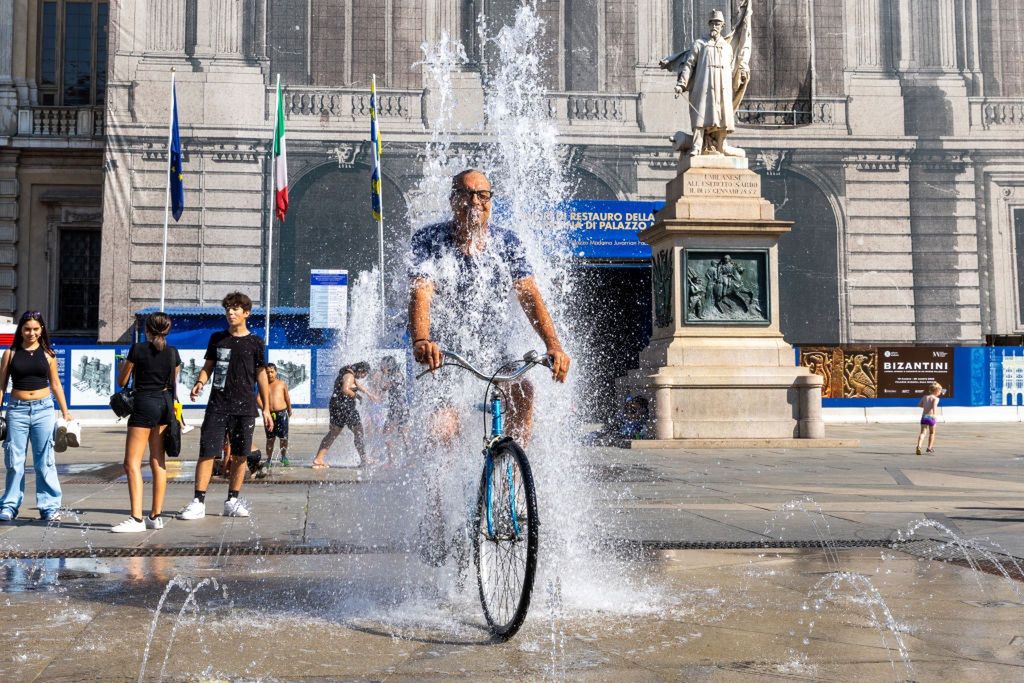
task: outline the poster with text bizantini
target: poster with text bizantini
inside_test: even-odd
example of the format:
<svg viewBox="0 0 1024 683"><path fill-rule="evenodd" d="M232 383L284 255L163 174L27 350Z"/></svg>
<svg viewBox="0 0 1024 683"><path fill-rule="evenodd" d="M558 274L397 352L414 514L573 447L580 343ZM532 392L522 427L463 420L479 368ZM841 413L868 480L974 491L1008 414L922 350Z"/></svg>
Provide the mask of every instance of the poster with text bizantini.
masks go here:
<svg viewBox="0 0 1024 683"><path fill-rule="evenodd" d="M115 369L115 349L72 349L70 355L70 394L69 398L71 406L101 406L109 404L110 397L114 391Z"/></svg>
<svg viewBox="0 0 1024 683"><path fill-rule="evenodd" d="M268 360L275 365L277 378L285 383L293 406L307 405L311 402L312 390L312 349L270 349L268 355Z"/></svg>

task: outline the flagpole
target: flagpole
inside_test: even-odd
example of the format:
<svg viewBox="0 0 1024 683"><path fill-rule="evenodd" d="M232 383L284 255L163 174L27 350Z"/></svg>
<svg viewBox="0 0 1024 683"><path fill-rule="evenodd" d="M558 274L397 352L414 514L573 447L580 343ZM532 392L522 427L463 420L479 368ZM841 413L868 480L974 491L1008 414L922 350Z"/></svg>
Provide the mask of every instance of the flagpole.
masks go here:
<svg viewBox="0 0 1024 683"><path fill-rule="evenodd" d="M165 211L163 231L160 307L161 312L165 309L166 279L166 274L168 239L168 232L170 201L171 167L171 146L172 142L175 98L175 68L171 67L171 74L170 100L167 151L167 166L165 170Z"/></svg>
<svg viewBox="0 0 1024 683"><path fill-rule="evenodd" d="M378 216L379 264L380 315L381 341L383 343L386 307L385 296L384 265L384 243L383 220L383 199L382 195L383 181L382 170L380 172L378 195L380 199L380 210ZM375 110L374 115L376 121L378 144L374 146L375 165L380 169L379 142L381 138L380 120ZM372 90L376 94L376 76L372 74ZM375 96L374 104L376 109L379 109Z"/></svg>
<svg viewBox="0 0 1024 683"><path fill-rule="evenodd" d="M280 95L280 74L277 74L274 108L275 112L269 168L270 172L270 201L268 237L266 286L265 303L266 308L265 317L265 345L269 351L269 340L271 316L271 291L273 235L273 227L276 201L275 172L274 168L276 161L274 154L274 142L279 124L278 117L278 99Z"/></svg>

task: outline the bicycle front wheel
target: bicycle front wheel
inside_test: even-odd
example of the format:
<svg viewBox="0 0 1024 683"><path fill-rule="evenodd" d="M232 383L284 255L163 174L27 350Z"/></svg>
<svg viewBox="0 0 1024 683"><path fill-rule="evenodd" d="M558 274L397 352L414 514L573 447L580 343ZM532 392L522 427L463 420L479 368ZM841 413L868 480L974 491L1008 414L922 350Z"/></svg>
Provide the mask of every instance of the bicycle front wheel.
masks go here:
<svg viewBox="0 0 1024 683"><path fill-rule="evenodd" d="M539 540L539 522L534 482L528 460L517 444L509 438L495 446L486 459L479 489L473 546L480 598L486 620L493 636L501 640L512 638L522 625L528 611L536 569Z"/></svg>

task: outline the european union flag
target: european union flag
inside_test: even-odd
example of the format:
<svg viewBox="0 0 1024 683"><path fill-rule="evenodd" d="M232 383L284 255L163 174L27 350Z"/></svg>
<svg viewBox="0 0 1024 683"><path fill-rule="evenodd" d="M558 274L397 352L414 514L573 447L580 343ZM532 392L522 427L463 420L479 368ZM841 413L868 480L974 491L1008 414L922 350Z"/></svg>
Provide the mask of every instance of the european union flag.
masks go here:
<svg viewBox="0 0 1024 683"><path fill-rule="evenodd" d="M179 220L182 214L184 206L184 194L182 164L181 144L180 140L177 109L176 89L172 80L172 100L171 127L169 151L169 161L170 189L172 212L175 221Z"/></svg>
<svg viewBox="0 0 1024 683"><path fill-rule="evenodd" d="M373 218L378 222L382 221L381 170L381 158L382 146L377 119L378 115L377 100L374 75L371 81L370 112L370 129L371 143L373 150L373 166L371 174L371 210Z"/></svg>

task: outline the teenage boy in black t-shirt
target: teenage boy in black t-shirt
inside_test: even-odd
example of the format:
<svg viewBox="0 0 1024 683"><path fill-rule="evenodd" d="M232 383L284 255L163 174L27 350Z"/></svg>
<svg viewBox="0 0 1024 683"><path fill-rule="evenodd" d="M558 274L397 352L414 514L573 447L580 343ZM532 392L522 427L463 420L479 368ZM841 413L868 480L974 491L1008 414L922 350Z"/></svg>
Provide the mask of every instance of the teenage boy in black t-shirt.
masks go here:
<svg viewBox="0 0 1024 683"><path fill-rule="evenodd" d="M270 403L263 341L247 329L246 322L251 313L252 301L245 293L233 292L222 300L229 329L211 335L205 358L205 363L191 391L191 398L194 402L208 380L212 388L201 430L199 460L196 467L194 498L178 516L186 521L205 517L205 494L212 475L214 458L223 448L226 434L230 444L231 458L228 497L224 505L224 516L249 517L250 511L239 496L246 470L246 459L253 436L254 416L258 415L254 386L259 388L264 426L267 431L273 430L273 419L269 409Z"/></svg>

